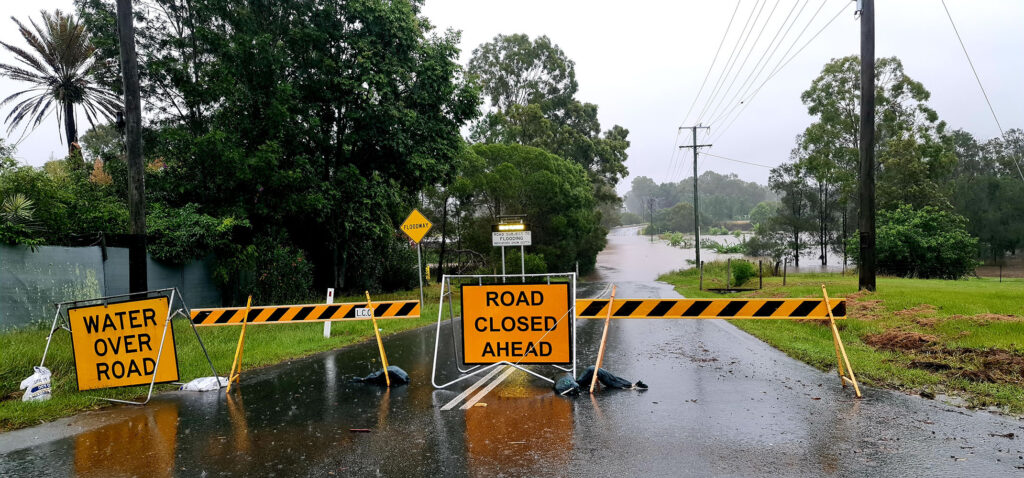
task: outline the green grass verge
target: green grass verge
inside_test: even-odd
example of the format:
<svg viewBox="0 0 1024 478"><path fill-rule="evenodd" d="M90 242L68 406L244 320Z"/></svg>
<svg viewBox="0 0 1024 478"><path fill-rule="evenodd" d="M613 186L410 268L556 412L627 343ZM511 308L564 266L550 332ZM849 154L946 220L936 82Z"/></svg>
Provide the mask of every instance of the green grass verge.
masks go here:
<svg viewBox="0 0 1024 478"><path fill-rule="evenodd" d="M914 392L946 393L964 398L971 407L994 407L1019 416L1024 410L1024 279L971 279L955 281L890 278L878 278L876 293L857 293L857 275L823 274L789 274L784 287L782 277L765 277L763 290L725 296L698 289L699 271L689 269L664 275L658 279L674 285L676 290L688 298L755 297L822 297L821 284L826 286L830 297L848 297L848 319L837 322L857 378L870 385ZM789 355L822 370L836 369L836 358L829 329L824 323L786 320L732 320L734 325ZM705 265L704 288L724 286L724 262ZM758 286L756 277L744 287Z"/></svg>
<svg viewBox="0 0 1024 478"><path fill-rule="evenodd" d="M23 428L88 410L110 406L110 402L99 400L98 396L125 400L144 398L148 388L142 386L78 392L72 356L70 335L64 332L55 333L46 364L52 373L53 396L46 402L22 402L18 387L21 381L32 373L32 367L39 364L45 347L48 325L19 329L0 334L0 431ZM333 322L331 339L323 338L323 323L247 326L243 370L249 370L373 339L372 323L368 321ZM209 366L187 322L180 320L174 322L180 378L184 381L211 375ZM241 327L201 327L197 329L218 372L225 377L229 371ZM378 321L383 336L433 323L437 318L439 286L434 285L426 290L425 303L419 319L391 319ZM372 300L418 299L418 290L372 296ZM337 303L365 301L365 297L336 298ZM157 385L157 391L174 390L176 385Z"/></svg>

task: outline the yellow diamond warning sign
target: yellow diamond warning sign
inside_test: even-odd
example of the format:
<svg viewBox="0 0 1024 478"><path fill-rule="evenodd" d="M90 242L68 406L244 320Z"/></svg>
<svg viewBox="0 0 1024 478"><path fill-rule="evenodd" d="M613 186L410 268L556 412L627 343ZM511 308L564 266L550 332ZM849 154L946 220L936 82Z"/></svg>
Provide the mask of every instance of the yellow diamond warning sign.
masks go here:
<svg viewBox="0 0 1024 478"><path fill-rule="evenodd" d="M421 213L416 209L414 209L400 227L403 232L409 236L412 240L418 244L429 231L433 224Z"/></svg>
<svg viewBox="0 0 1024 478"><path fill-rule="evenodd" d="M570 290L568 282L552 284L486 285L462 285L462 320L464 363L469 364L491 364L505 361L522 364L572 364L572 338L571 331L573 320L570 314Z"/></svg>
<svg viewBox="0 0 1024 478"><path fill-rule="evenodd" d="M79 391L95 389L136 385L149 385L156 374L156 384L177 381L179 377L172 326L164 328L168 313L168 297L158 298L95 306L68 309L68 315ZM162 339L165 329L167 335L157 369L157 363Z"/></svg>

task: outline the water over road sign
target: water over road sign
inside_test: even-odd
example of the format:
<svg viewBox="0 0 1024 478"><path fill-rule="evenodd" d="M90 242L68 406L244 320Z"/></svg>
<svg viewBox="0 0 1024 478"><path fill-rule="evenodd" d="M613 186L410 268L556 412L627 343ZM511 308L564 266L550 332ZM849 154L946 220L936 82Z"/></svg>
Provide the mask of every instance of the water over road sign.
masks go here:
<svg viewBox="0 0 1024 478"><path fill-rule="evenodd" d="M419 244L432 227L432 223L421 213L415 208L401 225L399 228L415 242Z"/></svg>
<svg viewBox="0 0 1024 478"><path fill-rule="evenodd" d="M149 385L156 373L156 384L177 381L179 377L172 327L165 328L168 312L168 297L67 309L79 391L137 385ZM167 329L163 355L157 365L161 339Z"/></svg>
<svg viewBox="0 0 1024 478"><path fill-rule="evenodd" d="M502 362L510 362L516 364L572 364L572 318L570 314L570 288L568 283L551 284L487 285L462 285L462 324L464 359L465 364L492 364Z"/></svg>

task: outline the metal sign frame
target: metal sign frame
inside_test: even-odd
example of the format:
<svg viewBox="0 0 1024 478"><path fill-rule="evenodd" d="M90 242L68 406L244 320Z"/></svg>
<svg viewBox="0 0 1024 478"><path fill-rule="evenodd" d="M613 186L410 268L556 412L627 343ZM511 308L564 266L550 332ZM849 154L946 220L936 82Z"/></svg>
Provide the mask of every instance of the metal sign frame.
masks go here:
<svg viewBox="0 0 1024 478"><path fill-rule="evenodd" d="M438 389L442 389L485 372L496 367L507 365L523 371L545 381L554 384L553 380L537 373L516 362L502 361L496 363L484 365L474 365L467 368L462 368L462 360L459 356L459 342L455 333L455 326L456 320L453 310L455 288L452 283L453 279L457 281L464 280L474 281L479 285L483 285L485 280L489 281L493 280L496 285L498 279L505 279L506 275L450 275L446 274L442 276L438 315L436 326L435 346L431 378L432 385ZM576 324L576 281L577 277L575 273L555 273L551 274L523 274L523 278L529 277L545 280L550 284L552 278L567 278L569 282L570 301L567 317L559 318L558 323L569 318L570 330L570 342L572 346L572 356L571 367L565 367L558 365L536 365L540 366L549 366L565 372L571 372L575 378L577 369ZM437 380L437 365L441 339L441 327L445 309L446 298L448 302L448 319L452 331L451 344L456 368L461 376L444 384L439 384Z"/></svg>
<svg viewBox="0 0 1024 478"><path fill-rule="evenodd" d="M163 352L168 329L173 319L184 319L189 323L209 364L214 377L218 376L203 342L191 320L191 311L176 287L141 292L120 294L91 299L61 302L55 304L56 311L47 340L40 366L45 366L45 361L55 332L62 329L72 334L67 313L67 309L90 306L111 304L124 301L115 299L151 299L168 296L168 312L164 322L157 359L146 399L141 402L100 397L100 399L118 403L137 405L145 405L151 400L156 382L156 375ZM218 389L222 388L218 379ZM175 309L175 301L179 305Z"/></svg>

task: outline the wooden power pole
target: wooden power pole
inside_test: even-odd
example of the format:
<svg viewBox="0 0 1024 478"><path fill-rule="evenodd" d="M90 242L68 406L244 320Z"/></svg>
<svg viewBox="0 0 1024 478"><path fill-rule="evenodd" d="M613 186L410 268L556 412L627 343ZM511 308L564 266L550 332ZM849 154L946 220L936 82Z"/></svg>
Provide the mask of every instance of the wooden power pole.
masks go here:
<svg viewBox="0 0 1024 478"><path fill-rule="evenodd" d="M128 179L128 205L130 217L129 231L130 235L129 254L129 292L141 292L147 290L145 194L143 157L141 132L141 102L131 0L117 0L117 25L124 95L125 125L125 139Z"/></svg>
<svg viewBox="0 0 1024 478"><path fill-rule="evenodd" d="M709 129L711 128L699 125L690 127L681 127L680 129L686 128L692 130L693 144L680 146L679 149L688 148L693 148L693 181L694 199L693 204L694 208L695 238L695 263L698 268L701 263L700 252L699 198L698 191L698 148L713 146L709 144L702 145L697 143L697 129Z"/></svg>
<svg viewBox="0 0 1024 478"><path fill-rule="evenodd" d="M876 276L875 191L875 161L874 157L875 129L875 56L874 33L874 0L860 0L861 6L860 14L861 36L861 92L859 152L860 156L859 238L860 244L859 290L876 291Z"/></svg>

